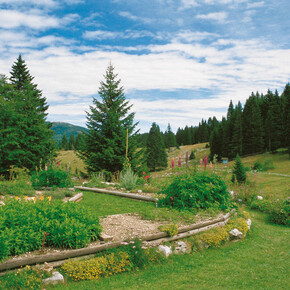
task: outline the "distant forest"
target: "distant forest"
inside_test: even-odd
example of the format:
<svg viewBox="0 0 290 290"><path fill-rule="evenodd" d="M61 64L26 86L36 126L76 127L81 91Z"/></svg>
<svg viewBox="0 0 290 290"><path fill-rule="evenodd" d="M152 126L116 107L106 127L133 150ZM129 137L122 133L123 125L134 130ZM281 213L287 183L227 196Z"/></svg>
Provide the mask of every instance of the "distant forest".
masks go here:
<svg viewBox="0 0 290 290"><path fill-rule="evenodd" d="M176 134L173 133L169 123L166 132L160 132L163 140L163 146L167 148L200 143L209 142L210 146L210 158L212 159L215 154L219 160L223 157L235 158L238 153L240 156L270 151L274 151L281 147L290 148L290 84L288 83L280 96L277 90L273 93L269 89L265 95L258 93L252 93L246 101L244 106L239 102L235 105L230 101L226 117L219 121L215 117L211 117L207 120L202 119L198 126L185 126L185 128L178 128ZM64 134L58 146L64 150L70 150L75 149L81 141L81 136L74 134L68 140ZM143 133L136 136L139 147L147 147L149 133Z"/></svg>

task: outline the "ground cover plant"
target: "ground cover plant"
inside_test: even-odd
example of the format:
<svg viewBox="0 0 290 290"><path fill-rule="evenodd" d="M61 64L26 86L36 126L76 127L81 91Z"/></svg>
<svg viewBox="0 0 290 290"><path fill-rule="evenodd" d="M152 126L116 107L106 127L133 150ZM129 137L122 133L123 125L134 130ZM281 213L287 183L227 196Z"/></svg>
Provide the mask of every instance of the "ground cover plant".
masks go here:
<svg viewBox="0 0 290 290"><path fill-rule="evenodd" d="M81 205L74 203L64 203L61 201L51 201L47 199L34 202L28 202L13 199L9 200L5 200L5 206L0 206L0 261L11 255L17 255L31 251L41 249L44 233L48 234L45 241L45 245L60 248L79 248L87 246L90 242L96 240L101 231L101 227L96 213L89 212Z"/></svg>

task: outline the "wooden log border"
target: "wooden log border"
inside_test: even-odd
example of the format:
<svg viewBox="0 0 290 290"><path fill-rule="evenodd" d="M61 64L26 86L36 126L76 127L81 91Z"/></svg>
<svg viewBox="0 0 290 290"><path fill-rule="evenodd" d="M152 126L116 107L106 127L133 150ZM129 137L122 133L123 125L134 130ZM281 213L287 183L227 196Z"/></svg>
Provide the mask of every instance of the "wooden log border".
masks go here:
<svg viewBox="0 0 290 290"><path fill-rule="evenodd" d="M43 255L35 255L31 257L21 258L14 258L6 261L0 264L0 272L18 268L29 265L41 264L45 262L49 263L52 262L60 266L67 259L90 255L94 254L98 252L103 251L107 249L119 247L125 242L123 241L115 241L117 242L112 242L95 246L80 249L66 250L62 252L45 254ZM199 233L199 232L208 230L214 227L225 225L228 220L229 220L231 213L227 213L227 214L221 217L207 221L196 224L194 224L180 228L177 235L168 238L168 234L163 232L155 234L139 237L141 241L142 240L148 242L153 241L158 244L162 243L166 238L166 241L171 241L176 240Z"/></svg>
<svg viewBox="0 0 290 290"><path fill-rule="evenodd" d="M158 198L156 198L140 195L135 194L127 193L120 192L107 190L98 188L93 188L78 186L74 186L74 188L87 191L92 191L94 192L107 194L124 197L138 200L147 201L156 203L158 202Z"/></svg>

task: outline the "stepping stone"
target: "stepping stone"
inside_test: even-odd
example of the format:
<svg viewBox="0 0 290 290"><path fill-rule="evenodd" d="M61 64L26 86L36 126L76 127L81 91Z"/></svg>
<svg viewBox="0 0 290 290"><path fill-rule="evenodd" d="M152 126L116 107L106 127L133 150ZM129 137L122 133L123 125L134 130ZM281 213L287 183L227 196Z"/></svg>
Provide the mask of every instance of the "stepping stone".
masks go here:
<svg viewBox="0 0 290 290"><path fill-rule="evenodd" d="M104 233L102 233L99 235L99 239L103 241L110 241L114 238L113 237L108 235Z"/></svg>

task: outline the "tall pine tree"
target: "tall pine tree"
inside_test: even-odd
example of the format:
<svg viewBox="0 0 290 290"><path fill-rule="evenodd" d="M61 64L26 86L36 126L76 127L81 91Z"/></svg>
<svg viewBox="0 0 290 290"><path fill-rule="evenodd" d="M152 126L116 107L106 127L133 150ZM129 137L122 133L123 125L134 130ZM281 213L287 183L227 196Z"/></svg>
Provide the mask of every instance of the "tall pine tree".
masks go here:
<svg viewBox="0 0 290 290"><path fill-rule="evenodd" d="M165 168L167 167L167 155L165 150L165 146L163 142L163 139L161 135L159 126L155 123L153 123L149 132L147 143L147 164L148 168L152 171L155 171L156 169Z"/></svg>
<svg viewBox="0 0 290 290"><path fill-rule="evenodd" d="M105 80L100 83L99 94L100 100L97 98L93 98L93 106L90 106L90 112L87 113L87 124L89 131L84 134L84 146L78 151L80 156L84 161L87 167L88 173L104 170L111 173L122 170L125 163L127 162L126 157L126 149L127 129L128 131L128 158L133 170L140 173L142 171L143 151L137 151L137 138L133 138L139 132L135 130L137 125L134 121L135 112L130 112L132 105L129 104L124 94L124 89L120 85L121 80L116 78L118 75L114 73L114 68L111 63L108 67L104 76Z"/></svg>
<svg viewBox="0 0 290 290"><path fill-rule="evenodd" d="M55 147L52 137L53 133L50 129L51 125L46 122L47 112L48 106L46 102L46 98L42 96L41 92L33 82L33 78L30 74L25 62L20 55L12 67L10 80L12 89L7 89L7 84L3 83L2 92L6 105L12 110L9 119L6 124L6 129L10 130L14 134L7 136L9 142L13 140L11 148L6 147L6 152L4 155L2 171L7 171L9 166L13 165L19 167L24 167L34 171L36 167L44 165L48 159L52 157Z"/></svg>

